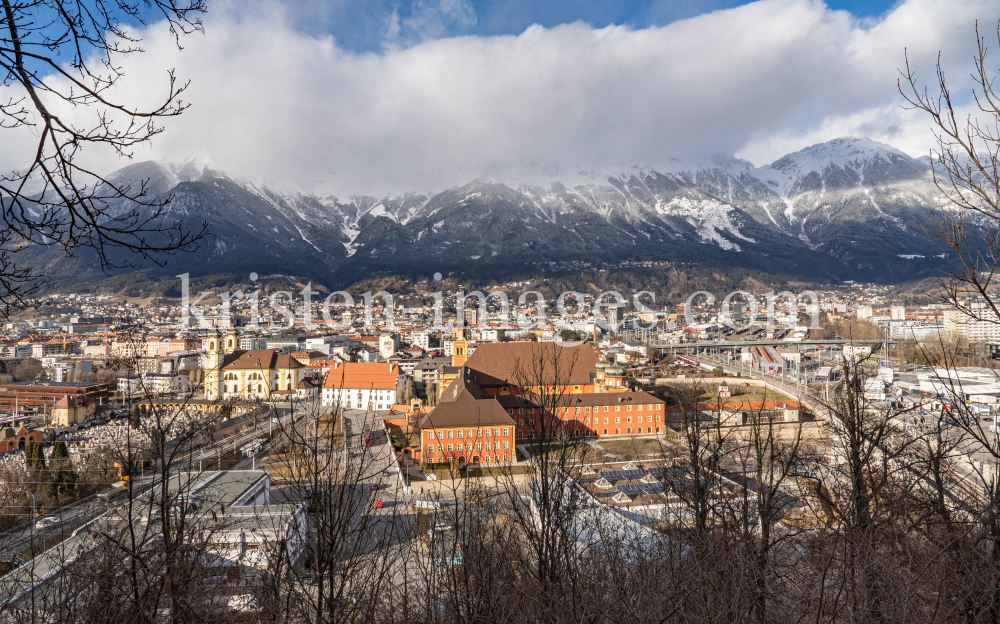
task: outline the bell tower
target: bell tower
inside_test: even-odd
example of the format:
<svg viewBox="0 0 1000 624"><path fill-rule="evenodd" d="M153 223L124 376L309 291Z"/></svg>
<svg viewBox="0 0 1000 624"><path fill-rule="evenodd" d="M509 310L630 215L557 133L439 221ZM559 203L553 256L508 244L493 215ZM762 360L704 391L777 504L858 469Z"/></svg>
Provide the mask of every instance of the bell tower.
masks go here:
<svg viewBox="0 0 1000 624"><path fill-rule="evenodd" d="M224 340L223 354L227 355L231 354L237 349L239 342L238 335L235 329L231 329L227 331Z"/></svg>
<svg viewBox="0 0 1000 624"><path fill-rule="evenodd" d="M211 400L217 400L221 398L221 368L223 357L223 349L222 338L216 329L211 329L206 338L206 363L204 387L206 399Z"/></svg>
<svg viewBox="0 0 1000 624"><path fill-rule="evenodd" d="M468 357L467 349L468 345L466 340L464 327L459 327L454 329L453 349L452 358L452 367L458 367L463 366Z"/></svg>

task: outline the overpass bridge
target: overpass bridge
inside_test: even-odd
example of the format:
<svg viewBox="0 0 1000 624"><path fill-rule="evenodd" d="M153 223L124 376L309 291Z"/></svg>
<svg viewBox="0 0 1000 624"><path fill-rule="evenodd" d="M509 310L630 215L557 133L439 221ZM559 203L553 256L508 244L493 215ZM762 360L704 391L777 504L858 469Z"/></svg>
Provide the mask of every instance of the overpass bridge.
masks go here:
<svg viewBox="0 0 1000 624"><path fill-rule="evenodd" d="M687 352L705 350L715 350L741 347L768 346L782 346L786 347L801 346L833 346L856 345L884 345L886 341L877 339L865 340L859 340L837 339L790 341L775 339L769 340L739 341L706 341L694 343L671 343L664 341L651 341L649 346L662 350L686 350ZM893 345L897 342L890 340L888 344Z"/></svg>

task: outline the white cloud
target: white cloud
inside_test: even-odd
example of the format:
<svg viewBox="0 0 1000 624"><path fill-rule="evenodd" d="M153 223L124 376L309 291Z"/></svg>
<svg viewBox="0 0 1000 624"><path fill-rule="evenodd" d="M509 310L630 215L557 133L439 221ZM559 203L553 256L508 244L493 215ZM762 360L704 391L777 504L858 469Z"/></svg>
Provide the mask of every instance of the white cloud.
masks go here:
<svg viewBox="0 0 1000 624"><path fill-rule="evenodd" d="M166 67L191 80L189 111L166 122L166 131L135 155L139 159L204 155L224 169L286 185L345 193L440 189L491 169L527 162L559 165L565 169L599 162L655 162L669 156L691 153L737 153L761 164L809 144L848 134L862 134L923 154L931 141L927 119L899 108L896 80L905 47L926 80L933 80L933 65L939 48L956 82L968 75L976 21L995 24L1000 8L994 1L906 0L877 21L862 21L809 0L766 0L655 28L635 30L623 26L594 29L580 22L549 29L533 26L518 36L437 38L378 54L345 53L332 39L308 36L294 29L276 4L231 5L208 15L205 35L189 38L179 53L165 29L155 24L144 34L146 54L127 59L120 93L132 100L162 92ZM431 37L442 21L475 19L467 0L426 0L424 12L386 28L396 36L422 32ZM125 163L91 153L95 166L110 170Z"/></svg>

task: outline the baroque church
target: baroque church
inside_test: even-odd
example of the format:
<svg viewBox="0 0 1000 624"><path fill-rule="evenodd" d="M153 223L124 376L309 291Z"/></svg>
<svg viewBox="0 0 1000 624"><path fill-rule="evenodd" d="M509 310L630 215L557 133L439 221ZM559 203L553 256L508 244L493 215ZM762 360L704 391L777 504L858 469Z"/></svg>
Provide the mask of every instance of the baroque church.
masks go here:
<svg viewBox="0 0 1000 624"><path fill-rule="evenodd" d="M223 335L213 328L206 340L206 357L205 388L206 398L210 400L265 400L277 397L283 398L296 393L296 388L304 378L305 366L291 355L272 350L237 350L239 342L238 334L232 329Z"/></svg>

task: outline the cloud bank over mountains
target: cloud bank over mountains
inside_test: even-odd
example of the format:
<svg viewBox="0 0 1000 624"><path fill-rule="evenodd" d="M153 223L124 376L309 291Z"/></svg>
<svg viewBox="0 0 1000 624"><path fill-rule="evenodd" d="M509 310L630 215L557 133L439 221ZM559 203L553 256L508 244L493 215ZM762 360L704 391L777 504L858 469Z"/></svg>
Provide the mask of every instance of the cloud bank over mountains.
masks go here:
<svg viewBox="0 0 1000 624"><path fill-rule="evenodd" d="M164 133L136 151L135 160L198 158L228 171L318 193L378 193L441 189L479 175L502 177L525 169L541 174L620 167L624 163L656 164L687 154L735 154L760 165L808 145L844 135L864 135L920 156L933 144L927 119L903 108L895 85L906 50L924 82L931 84L938 50L956 93L963 93L975 43L975 20L991 33L1000 13L996 1L904 0L878 19L861 19L810 0L765 0L657 27L635 29L624 26L595 28L580 22L548 28L533 26L516 36L430 38L386 47L380 52L356 53L344 49L331 37L304 33L281 4L265 1L213 4L203 34L186 38L181 52L162 24L153 24L142 33L145 53L125 60L119 92L127 101L150 104L164 93L168 68L192 83L186 98L193 106L179 118L166 120ZM0 164L14 165L30 141L5 135ZM128 163L94 150L83 155L94 168L110 172ZM460 10L464 3L438 0L445 19L475 19ZM389 23L386 34L418 25ZM63 111L74 118L85 112Z"/></svg>

